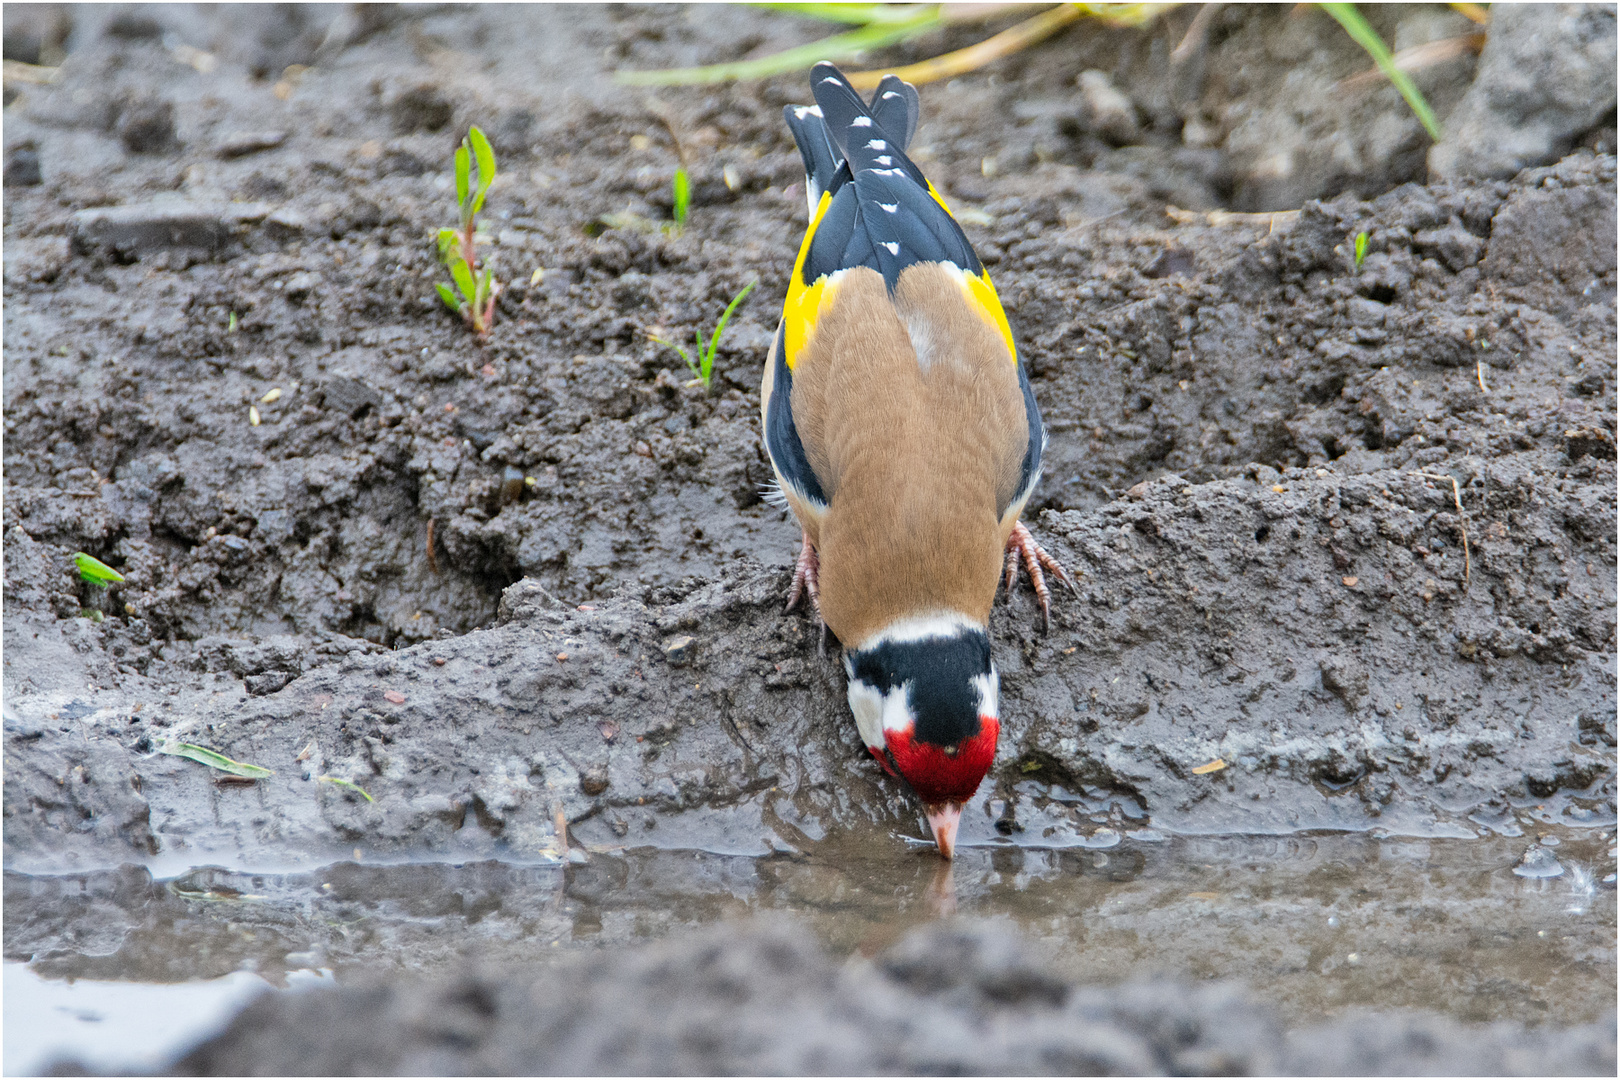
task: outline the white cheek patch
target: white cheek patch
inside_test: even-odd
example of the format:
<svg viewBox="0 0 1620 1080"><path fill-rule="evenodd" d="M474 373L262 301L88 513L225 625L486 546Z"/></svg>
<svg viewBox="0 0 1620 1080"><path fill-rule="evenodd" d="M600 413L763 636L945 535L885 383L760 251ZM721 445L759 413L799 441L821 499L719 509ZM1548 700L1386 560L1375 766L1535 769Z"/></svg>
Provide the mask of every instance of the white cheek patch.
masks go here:
<svg viewBox="0 0 1620 1080"><path fill-rule="evenodd" d="M910 731L914 726L914 719L911 715L904 686L894 688L887 694L880 693L878 689L856 678L851 678L848 683L848 700L864 743L870 748L881 750L887 745L885 731Z"/></svg>
<svg viewBox="0 0 1620 1080"><path fill-rule="evenodd" d="M992 663L990 673L973 677L971 683L978 692L980 715L999 718L999 673Z"/></svg>
<svg viewBox="0 0 1620 1080"><path fill-rule="evenodd" d="M884 698L882 719L884 732L911 732L915 726L915 719L909 706L906 685L892 689Z"/></svg>
<svg viewBox="0 0 1620 1080"><path fill-rule="evenodd" d="M869 747L879 750L885 749L886 744L883 733L883 697L876 688L851 677L848 684L848 700L863 742Z"/></svg>

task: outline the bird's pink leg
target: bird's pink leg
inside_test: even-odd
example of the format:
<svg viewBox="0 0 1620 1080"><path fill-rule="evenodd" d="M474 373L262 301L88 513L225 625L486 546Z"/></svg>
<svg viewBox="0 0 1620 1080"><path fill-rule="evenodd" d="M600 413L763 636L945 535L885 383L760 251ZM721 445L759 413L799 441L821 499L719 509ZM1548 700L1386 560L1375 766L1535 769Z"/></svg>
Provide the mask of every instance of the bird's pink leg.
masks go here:
<svg viewBox="0 0 1620 1080"><path fill-rule="evenodd" d="M801 551L796 563L793 581L785 610L792 611L802 597L808 595L817 622L820 626L820 641L818 647L824 653L827 627L821 615L819 599L819 557L807 533L804 533Z"/></svg>
<svg viewBox="0 0 1620 1080"><path fill-rule="evenodd" d="M1021 561L1028 572L1042 611L1045 625L1050 627L1050 594L1042 568L1048 571L1078 593L1076 584L1061 564L1041 547L1024 524L1020 522L1015 524L1007 543L1004 586L1010 597L1017 580L1017 571Z"/></svg>
<svg viewBox="0 0 1620 1080"><path fill-rule="evenodd" d="M819 618L820 614L819 595L819 562L817 554L808 534L804 532L802 547L796 563L794 577L785 610L792 611L803 596L807 594L813 609Z"/></svg>

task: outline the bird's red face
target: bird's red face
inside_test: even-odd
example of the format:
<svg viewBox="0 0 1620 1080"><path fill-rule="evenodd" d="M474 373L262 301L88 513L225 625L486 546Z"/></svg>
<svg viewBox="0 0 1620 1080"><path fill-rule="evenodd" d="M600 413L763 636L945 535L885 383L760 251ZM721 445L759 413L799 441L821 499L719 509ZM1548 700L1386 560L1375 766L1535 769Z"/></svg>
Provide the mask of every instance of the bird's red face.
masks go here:
<svg viewBox="0 0 1620 1080"><path fill-rule="evenodd" d="M912 787L922 802L938 847L946 858L952 857L962 807L975 793L994 760L999 732L999 720L993 715L980 715L980 732L953 746L943 747L917 739L911 731L887 732L887 748L896 770Z"/></svg>
<svg viewBox="0 0 1620 1080"><path fill-rule="evenodd" d="M982 628L959 621L941 621L896 629L873 645L845 653L850 704L865 743L883 767L907 780L923 804L933 836L945 858L952 858L962 806L972 797L994 761L999 731L999 679L991 659L988 637Z"/></svg>

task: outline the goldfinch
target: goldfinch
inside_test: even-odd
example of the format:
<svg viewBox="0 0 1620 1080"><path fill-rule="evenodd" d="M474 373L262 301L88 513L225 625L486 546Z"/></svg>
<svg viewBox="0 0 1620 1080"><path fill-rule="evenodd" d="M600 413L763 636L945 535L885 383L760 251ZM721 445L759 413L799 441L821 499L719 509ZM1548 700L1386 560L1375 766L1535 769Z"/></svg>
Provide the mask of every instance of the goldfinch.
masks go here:
<svg viewBox="0 0 1620 1080"><path fill-rule="evenodd" d="M811 222L801 244L763 381L762 406L765 443L782 496L804 533L788 608L804 593L843 645L850 705L864 743L885 770L906 780L919 798L941 855L952 858L960 814L993 763L999 731L998 672L991 658L987 619L1003 572L1010 590L1022 560L1049 621L1049 595L1042 569L1073 583L1018 520L1040 474L1046 431L995 287L939 194L904 152L916 130L920 105L916 89L891 74L865 102L833 64L821 63L811 71L815 106L787 107L784 115L803 157Z"/></svg>

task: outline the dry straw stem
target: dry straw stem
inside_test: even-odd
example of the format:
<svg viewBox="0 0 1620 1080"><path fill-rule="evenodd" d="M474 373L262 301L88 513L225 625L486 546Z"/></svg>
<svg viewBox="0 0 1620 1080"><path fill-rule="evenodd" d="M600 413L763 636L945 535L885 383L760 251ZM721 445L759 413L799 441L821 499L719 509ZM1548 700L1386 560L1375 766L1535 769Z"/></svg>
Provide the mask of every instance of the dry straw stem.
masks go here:
<svg viewBox="0 0 1620 1080"><path fill-rule="evenodd" d="M1447 475L1419 472L1417 475L1434 480L1449 481L1453 490L1454 502L1458 515L1459 529L1462 539L1465 557L1465 590L1469 584L1471 576L1471 558L1470 547L1466 525L1466 518L1460 498L1460 486L1455 478Z"/></svg>
<svg viewBox="0 0 1620 1080"><path fill-rule="evenodd" d="M1490 389L1486 382L1483 369L1483 360L1479 358L1476 362L1476 373L1479 385L1482 392L1488 394L1490 393Z"/></svg>
<svg viewBox="0 0 1620 1080"><path fill-rule="evenodd" d="M1487 37L1485 32L1475 32L1410 47L1393 54L1392 61L1394 68L1403 72L1417 71L1469 54L1477 55L1483 48ZM1386 75L1382 69L1375 67L1342 80L1338 86L1343 89L1357 89L1386 80Z"/></svg>
<svg viewBox="0 0 1620 1080"><path fill-rule="evenodd" d="M1209 29L1216 15L1224 5L1220 3L1205 3L1199 7L1177 47L1173 50L1170 57L1172 64L1179 65L1184 63L1203 48L1207 41Z"/></svg>
<svg viewBox="0 0 1620 1080"><path fill-rule="evenodd" d="M1300 215L1298 210L1254 213L1219 210L1204 212L1184 210L1172 205L1166 205L1165 214L1178 224L1191 225L1207 225L1217 227L1229 225L1267 225L1270 232L1274 232L1279 224L1290 224Z"/></svg>
<svg viewBox="0 0 1620 1080"><path fill-rule="evenodd" d="M1135 4L1069 3L1047 10L972 46L900 68L862 71L849 74L848 79L857 90L874 90L885 74L893 74L912 84L924 84L965 74L1038 43L1069 24L1089 16L1116 26L1140 26L1175 4Z"/></svg>

